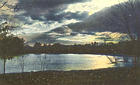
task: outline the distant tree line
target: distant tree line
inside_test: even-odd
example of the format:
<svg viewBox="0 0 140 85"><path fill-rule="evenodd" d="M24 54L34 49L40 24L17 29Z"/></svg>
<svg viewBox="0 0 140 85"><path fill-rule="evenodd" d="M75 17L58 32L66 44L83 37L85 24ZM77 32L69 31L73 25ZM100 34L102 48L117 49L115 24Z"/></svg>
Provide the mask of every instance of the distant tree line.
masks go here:
<svg viewBox="0 0 140 85"><path fill-rule="evenodd" d="M24 49L26 50L23 52L28 53L41 53L56 54L65 54L69 53L80 54L115 54L134 55L139 56L140 54L140 41L136 40L133 41L126 41L120 42L116 44L110 43L104 43L100 44L96 42L94 43L82 45L63 45L59 43L56 43L52 45L50 44L46 44L38 43L40 42L35 43L33 47L26 45ZM138 47L134 47L134 43L136 46Z"/></svg>
<svg viewBox="0 0 140 85"><path fill-rule="evenodd" d="M110 43L99 43L95 42L90 44L78 45L79 44L71 45L64 45L59 43L51 44L47 44L36 42L34 45L34 46L25 45L24 40L24 39L18 37L13 35L10 33L10 29L12 29L12 27L7 24L7 22L0 24L0 56L3 58L9 58L11 56L23 54L34 53L38 53L38 54L42 53L55 54L65 54L69 53L80 54L117 54L134 55L139 56L140 54L140 40L136 40L126 41L120 42L116 44Z"/></svg>

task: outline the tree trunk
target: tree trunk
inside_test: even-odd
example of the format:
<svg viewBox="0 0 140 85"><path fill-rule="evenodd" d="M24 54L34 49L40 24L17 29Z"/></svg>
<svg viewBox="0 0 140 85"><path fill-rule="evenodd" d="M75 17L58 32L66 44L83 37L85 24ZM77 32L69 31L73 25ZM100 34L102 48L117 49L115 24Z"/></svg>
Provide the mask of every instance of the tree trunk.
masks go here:
<svg viewBox="0 0 140 85"><path fill-rule="evenodd" d="M134 68L138 67L137 66L137 58L138 57L134 56Z"/></svg>
<svg viewBox="0 0 140 85"><path fill-rule="evenodd" d="M4 57L4 75L6 71L6 59Z"/></svg>

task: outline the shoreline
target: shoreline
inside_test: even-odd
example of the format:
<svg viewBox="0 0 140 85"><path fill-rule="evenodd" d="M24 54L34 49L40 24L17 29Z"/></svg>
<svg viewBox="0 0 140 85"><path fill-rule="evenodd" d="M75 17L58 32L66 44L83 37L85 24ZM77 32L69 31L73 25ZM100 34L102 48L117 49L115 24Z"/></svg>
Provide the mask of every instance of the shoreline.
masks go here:
<svg viewBox="0 0 140 85"><path fill-rule="evenodd" d="M140 83L140 67L121 67L119 68L111 68L105 69L91 70L87 70L69 71L56 71L34 72L17 73L11 74L0 74L0 85L139 85ZM1 82L2 80L2 84Z"/></svg>
<svg viewBox="0 0 140 85"><path fill-rule="evenodd" d="M40 54L53 55L60 55L60 54L64 55L68 54L72 54L79 55L77 54L81 55L79 54L88 55L102 55L115 56L121 56L130 57L134 57L136 55L132 55L122 54L109 54L95 53L24 53L26 54L21 54L18 56L24 55L35 54L40 55Z"/></svg>

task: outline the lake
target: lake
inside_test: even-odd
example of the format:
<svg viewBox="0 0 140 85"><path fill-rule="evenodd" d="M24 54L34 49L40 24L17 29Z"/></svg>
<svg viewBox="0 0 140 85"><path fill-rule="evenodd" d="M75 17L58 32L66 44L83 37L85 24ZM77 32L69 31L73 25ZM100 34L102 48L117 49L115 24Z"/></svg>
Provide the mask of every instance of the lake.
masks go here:
<svg viewBox="0 0 140 85"><path fill-rule="evenodd" d="M62 71L79 70L91 70L107 68L118 67L123 67L132 66L134 61L133 57L119 56L111 56L103 55L85 54L26 54L28 55L19 56L12 58L14 59L6 60L5 67L5 73L16 73L25 72L29 72L34 71L32 72L41 71L45 71L49 70ZM4 60L2 59L0 59L0 72L1 74L4 73ZM118 62L116 63L111 63L115 61L116 58Z"/></svg>

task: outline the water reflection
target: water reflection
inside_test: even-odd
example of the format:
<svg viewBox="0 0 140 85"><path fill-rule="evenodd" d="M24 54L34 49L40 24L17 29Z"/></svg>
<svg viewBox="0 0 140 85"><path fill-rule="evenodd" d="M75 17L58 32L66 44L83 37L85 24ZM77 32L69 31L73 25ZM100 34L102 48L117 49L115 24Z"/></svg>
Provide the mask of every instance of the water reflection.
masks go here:
<svg viewBox="0 0 140 85"><path fill-rule="evenodd" d="M16 56L8 56L4 55L6 56L0 56L0 58L3 62L3 65L1 66L3 69L2 73L4 73L5 75L6 69L6 64L7 60L9 60L15 57Z"/></svg>
<svg viewBox="0 0 140 85"><path fill-rule="evenodd" d="M61 70L65 71L74 70L91 70L103 68L117 67L132 66L133 64L133 57L124 57L114 56L100 55L82 54L27 54L29 55L18 56L20 57L15 57L12 59L6 60L5 64L3 60L4 59L0 59L0 73L4 73L4 66L5 68L5 72L8 73L25 72L37 71L54 70ZM116 58L118 61L117 63L113 63L110 61L115 61Z"/></svg>

